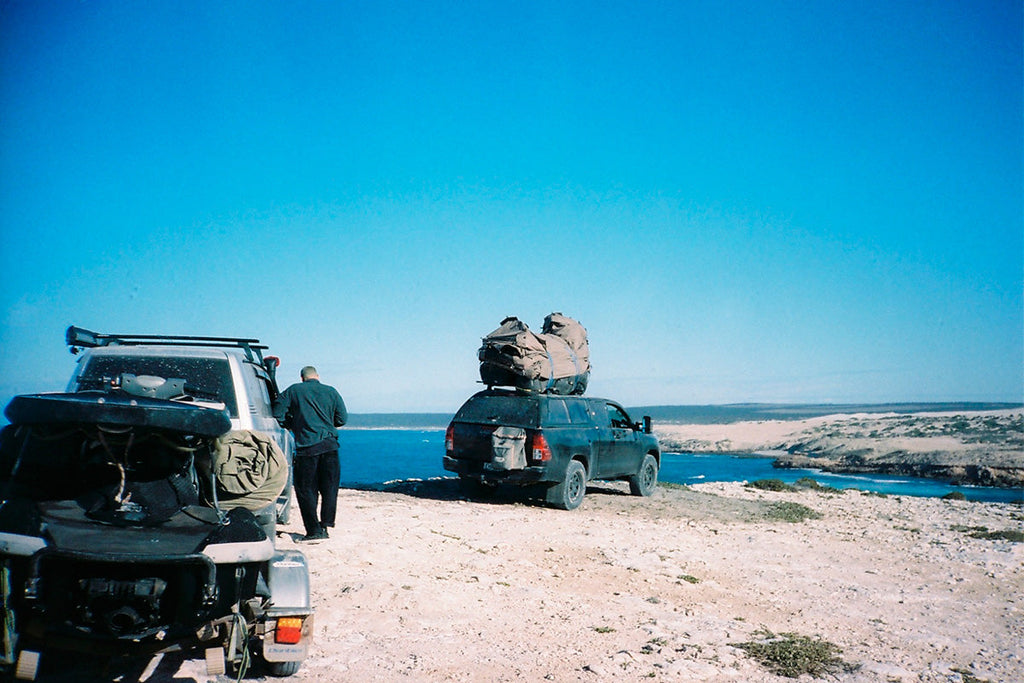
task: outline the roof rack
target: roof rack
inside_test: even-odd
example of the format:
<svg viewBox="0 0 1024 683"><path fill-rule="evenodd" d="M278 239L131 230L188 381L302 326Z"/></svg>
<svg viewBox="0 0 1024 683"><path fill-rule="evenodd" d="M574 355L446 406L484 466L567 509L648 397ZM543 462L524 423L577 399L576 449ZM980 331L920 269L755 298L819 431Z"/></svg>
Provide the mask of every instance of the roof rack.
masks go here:
<svg viewBox="0 0 1024 683"><path fill-rule="evenodd" d="M157 335L135 335L101 334L71 325L66 330L66 342L73 354L77 354L80 349L111 346L151 345L240 348L244 350L249 360L265 366L262 351L269 347L261 344L258 339L225 337Z"/></svg>

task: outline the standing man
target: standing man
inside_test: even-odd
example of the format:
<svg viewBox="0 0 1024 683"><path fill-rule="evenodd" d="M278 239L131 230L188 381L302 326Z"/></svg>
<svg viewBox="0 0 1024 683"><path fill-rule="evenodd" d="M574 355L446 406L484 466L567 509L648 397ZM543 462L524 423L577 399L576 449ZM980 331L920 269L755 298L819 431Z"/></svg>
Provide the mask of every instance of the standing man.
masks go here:
<svg viewBox="0 0 1024 683"><path fill-rule="evenodd" d="M327 529L335 524L340 474L338 454L339 446L337 428L347 423L347 413L344 401L335 388L320 382L316 369L312 365L301 369L301 382L292 385L280 394L274 405L274 415L281 425L293 432L296 444L296 452L293 463L293 485L306 533L302 540L309 541L329 538ZM317 495L321 498L319 516L317 512Z"/></svg>

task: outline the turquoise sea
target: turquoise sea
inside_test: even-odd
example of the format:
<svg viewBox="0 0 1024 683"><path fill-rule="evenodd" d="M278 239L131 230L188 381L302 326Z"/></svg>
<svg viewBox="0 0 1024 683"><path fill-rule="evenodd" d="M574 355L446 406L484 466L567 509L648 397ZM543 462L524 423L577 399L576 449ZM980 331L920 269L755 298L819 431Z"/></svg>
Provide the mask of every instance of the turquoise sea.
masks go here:
<svg viewBox="0 0 1024 683"><path fill-rule="evenodd" d="M970 500L996 502L1024 502L1024 489L1000 489L985 487L962 487L931 479L874 475L839 475L823 473L815 470L774 469L771 458L672 453L664 453L660 476L662 481L680 484L726 481L749 481L772 478L791 483L803 477L811 477L823 485L872 491L892 495L921 496L941 496L957 490ZM424 479L453 476L443 469L444 428L431 427L420 429L360 429L346 428L339 430L340 443L341 487L365 487L402 479Z"/></svg>

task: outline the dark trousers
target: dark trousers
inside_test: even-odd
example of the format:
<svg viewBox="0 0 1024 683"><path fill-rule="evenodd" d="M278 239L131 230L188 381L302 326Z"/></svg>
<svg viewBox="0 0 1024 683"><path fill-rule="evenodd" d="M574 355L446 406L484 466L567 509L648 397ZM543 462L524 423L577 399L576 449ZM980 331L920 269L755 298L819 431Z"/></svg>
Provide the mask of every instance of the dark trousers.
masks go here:
<svg viewBox="0 0 1024 683"><path fill-rule="evenodd" d="M340 471L338 449L316 455L305 455L293 457L293 485L300 512L307 534L318 533L323 527L334 527L337 508L337 498L339 493ZM319 516L317 512L317 496L321 498Z"/></svg>

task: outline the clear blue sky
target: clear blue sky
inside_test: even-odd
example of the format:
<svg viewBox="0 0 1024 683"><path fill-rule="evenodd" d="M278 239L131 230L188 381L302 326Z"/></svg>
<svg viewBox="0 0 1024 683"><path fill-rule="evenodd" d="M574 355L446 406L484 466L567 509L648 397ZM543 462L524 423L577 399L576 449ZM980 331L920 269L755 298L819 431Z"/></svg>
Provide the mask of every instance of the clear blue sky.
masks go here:
<svg viewBox="0 0 1024 683"><path fill-rule="evenodd" d="M483 336L512 314L539 330L545 314L556 310L579 319L589 330L593 368L590 392L635 405L748 402L1019 401L1024 397L1024 214L1021 2L480 2L137 2L7 0L0 2L0 342L5 355L0 401L16 393L62 389L74 363L62 340L69 323L104 332L259 336L281 358L285 385L309 362L342 392L352 412L449 411L479 387L476 353Z"/></svg>

